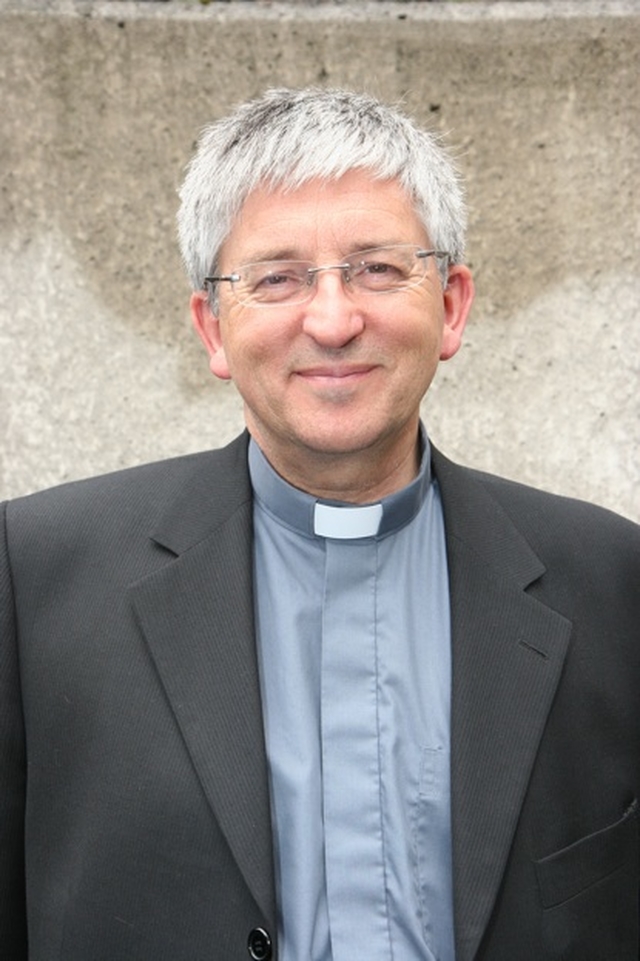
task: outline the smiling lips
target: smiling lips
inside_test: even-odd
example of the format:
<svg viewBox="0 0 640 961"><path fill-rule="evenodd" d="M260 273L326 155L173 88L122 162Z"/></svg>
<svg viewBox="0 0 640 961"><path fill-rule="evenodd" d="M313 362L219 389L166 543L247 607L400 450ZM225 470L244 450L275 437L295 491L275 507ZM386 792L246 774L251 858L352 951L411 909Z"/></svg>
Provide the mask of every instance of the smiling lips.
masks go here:
<svg viewBox="0 0 640 961"><path fill-rule="evenodd" d="M363 364L359 365L325 365L303 369L295 371L297 376L314 381L326 381L332 383L343 380L353 380L364 376L372 371L376 365L372 364Z"/></svg>

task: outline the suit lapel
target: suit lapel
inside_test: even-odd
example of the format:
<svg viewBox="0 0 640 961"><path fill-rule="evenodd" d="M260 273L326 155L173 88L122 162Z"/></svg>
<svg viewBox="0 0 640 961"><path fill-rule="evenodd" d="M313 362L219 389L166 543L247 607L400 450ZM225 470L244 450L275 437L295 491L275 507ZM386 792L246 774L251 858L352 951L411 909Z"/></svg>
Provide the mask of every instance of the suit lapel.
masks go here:
<svg viewBox="0 0 640 961"><path fill-rule="evenodd" d="M214 467L206 454L161 520L152 539L178 555L131 588L133 602L150 652L204 791L255 900L268 918L274 915L273 876L269 798L253 620L251 492L246 467L246 440L227 447Z"/></svg>
<svg viewBox="0 0 640 961"><path fill-rule="evenodd" d="M544 566L491 495L464 469L454 466L434 452L434 466L443 496L450 577L453 665L452 720L452 822L457 961L471 961L476 955L497 895L536 753L559 679L572 624L525 592L527 587L544 573Z"/></svg>

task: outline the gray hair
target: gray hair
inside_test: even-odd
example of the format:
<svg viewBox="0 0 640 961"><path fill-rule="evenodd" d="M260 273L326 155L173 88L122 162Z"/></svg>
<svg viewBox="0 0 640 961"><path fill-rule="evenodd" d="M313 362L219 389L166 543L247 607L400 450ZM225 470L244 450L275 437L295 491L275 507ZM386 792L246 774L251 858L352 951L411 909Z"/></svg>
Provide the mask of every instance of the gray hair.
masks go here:
<svg viewBox="0 0 640 961"><path fill-rule="evenodd" d="M241 104L231 115L204 128L180 191L181 205L178 214L178 233L183 260L194 290L203 289L205 276L216 272L219 253L247 196L258 186L294 190L313 178L334 180L354 169L364 169L376 179L397 179L411 199L434 247L449 252L449 262L460 262L464 253L465 207L460 180L452 159L434 134L421 129L398 109L385 105L370 96L345 90L312 88L298 89L270 89L258 98Z"/></svg>

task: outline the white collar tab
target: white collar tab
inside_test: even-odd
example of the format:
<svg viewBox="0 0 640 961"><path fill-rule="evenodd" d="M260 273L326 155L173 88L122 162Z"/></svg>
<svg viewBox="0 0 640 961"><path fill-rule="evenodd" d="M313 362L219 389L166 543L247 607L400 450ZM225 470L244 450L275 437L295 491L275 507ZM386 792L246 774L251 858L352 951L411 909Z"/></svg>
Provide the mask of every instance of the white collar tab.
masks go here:
<svg viewBox="0 0 640 961"><path fill-rule="evenodd" d="M314 510L314 535L330 538L346 540L377 536L383 515L383 507L381 503L376 504L350 507L346 506L337 506L316 502Z"/></svg>

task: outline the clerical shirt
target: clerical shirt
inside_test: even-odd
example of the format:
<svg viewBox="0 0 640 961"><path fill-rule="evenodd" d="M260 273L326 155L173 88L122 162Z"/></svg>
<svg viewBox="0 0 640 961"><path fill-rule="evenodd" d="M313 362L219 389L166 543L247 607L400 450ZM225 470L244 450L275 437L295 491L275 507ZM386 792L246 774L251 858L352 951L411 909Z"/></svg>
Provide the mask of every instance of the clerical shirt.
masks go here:
<svg viewBox="0 0 640 961"><path fill-rule="evenodd" d="M424 450L418 477L407 487L372 506L323 502L289 485L274 471L254 441L250 443L249 464L254 493L256 622L273 824L281 961L454 961L450 804L450 694L451 680L449 595L443 517L437 483L431 478L428 441L423 431Z"/></svg>

